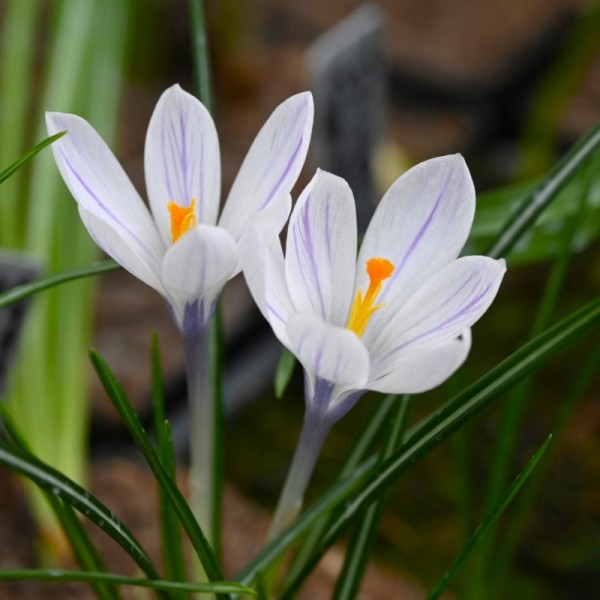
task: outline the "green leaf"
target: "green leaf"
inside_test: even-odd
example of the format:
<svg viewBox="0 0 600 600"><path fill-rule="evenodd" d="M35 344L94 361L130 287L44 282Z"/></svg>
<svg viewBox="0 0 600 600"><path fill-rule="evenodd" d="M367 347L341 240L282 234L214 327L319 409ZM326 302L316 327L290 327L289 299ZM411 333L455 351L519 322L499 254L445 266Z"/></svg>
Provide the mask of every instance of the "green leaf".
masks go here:
<svg viewBox="0 0 600 600"><path fill-rule="evenodd" d="M116 270L122 268L117 263L111 260L94 263L89 266L70 270L41 279L28 284L17 286L6 292L0 294L0 309L15 303L39 292L56 286L64 283Z"/></svg>
<svg viewBox="0 0 600 600"><path fill-rule="evenodd" d="M465 561L470 555L473 550L494 524L504 511L521 488L531 475L546 452L553 437L549 436L544 443L538 450L517 477L493 510L489 512L485 519L473 534L455 561L427 598L427 600L435 600L439 598Z"/></svg>
<svg viewBox="0 0 600 600"><path fill-rule="evenodd" d="M116 517L109 509L86 490L53 468L34 457L17 448L11 447L5 442L0 441L0 463L12 470L17 472L29 479L39 487L73 507L98 526L121 546L133 559L148 577L154 579L160 578L158 574L146 552L134 536Z"/></svg>
<svg viewBox="0 0 600 600"><path fill-rule="evenodd" d="M43 149L67 133L63 131L47 138L33 147L21 157L7 168L0 173L0 184L2 183L21 168L26 163Z"/></svg>
<svg viewBox="0 0 600 600"><path fill-rule="evenodd" d="M486 254L494 258L505 256L514 248L516 244L534 224L538 218L556 198L558 194L565 186L579 171L586 160L597 151L600 144L600 123L587 132L551 170L549 174L525 193L523 199L513 212L507 223L503 226L497 238Z"/></svg>
<svg viewBox="0 0 600 600"><path fill-rule="evenodd" d="M430 416L411 429L403 446L378 468L373 458L363 462L355 471L352 477L336 484L279 536L264 548L259 554L235 579L248 584L259 570L266 570L290 547L309 531L315 523L338 507L342 509L325 535L313 557L315 561L339 538L355 514L368 505L381 494L401 475L457 430L518 382L546 362L558 352L584 335L600 323L600 297L570 315L550 329L532 340L510 356Z"/></svg>
<svg viewBox="0 0 600 600"><path fill-rule="evenodd" d="M165 416L164 391L160 352L158 337L155 333L152 337L151 353L152 373L152 401L154 422L156 434L157 450L161 460L172 480L176 482L176 463L170 425ZM159 505L163 562L167 578L177 581L186 581L185 562L180 525L177 515L171 502L161 486L159 486ZM179 594L175 597L181 600L185 600L185 595Z"/></svg>
<svg viewBox="0 0 600 600"><path fill-rule="evenodd" d="M56 583L73 582L107 583L152 589L160 591L171 591L196 592L209 594L241 594L253 596L257 595L256 591L237 582L217 581L209 583L191 583L177 582L158 579L147 579L132 577L110 573L98 572L83 572L54 569L21 569L17 570L0 570L0 581L40 581Z"/></svg>
<svg viewBox="0 0 600 600"><path fill-rule="evenodd" d="M281 399L292 377L296 364L296 357L287 348L283 347L281 353L276 369L274 379L274 384L275 394L278 399Z"/></svg>
<svg viewBox="0 0 600 600"><path fill-rule="evenodd" d="M111 401L147 462L161 487L173 505L183 527L186 531L207 576L210 581L218 581L223 579L214 554L186 501L162 463L142 426L127 397L103 358L95 351L91 351L90 356L94 367Z"/></svg>

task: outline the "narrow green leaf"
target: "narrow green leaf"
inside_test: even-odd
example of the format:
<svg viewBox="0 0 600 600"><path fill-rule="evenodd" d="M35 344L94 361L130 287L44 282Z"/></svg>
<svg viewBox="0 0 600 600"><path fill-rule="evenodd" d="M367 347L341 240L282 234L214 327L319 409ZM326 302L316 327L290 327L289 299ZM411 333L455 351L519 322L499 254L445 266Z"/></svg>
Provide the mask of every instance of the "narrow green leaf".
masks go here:
<svg viewBox="0 0 600 600"><path fill-rule="evenodd" d="M248 584L259 570L266 570L319 520L337 507L344 507L320 543L317 554L321 555L339 538L354 515L376 498L404 472L410 468L464 424L469 421L505 392L564 348L588 332L600 323L600 297L573 313L552 328L530 341L430 416L408 431L406 443L377 469L374 458L364 461L355 471L352 477L336 484L279 536L264 548L259 554L235 579Z"/></svg>
<svg viewBox="0 0 600 600"><path fill-rule="evenodd" d="M194 67L194 74L195 84L199 98L208 110L213 113L213 101L211 80L208 51L208 44L206 28L205 8L203 0L189 0L190 14L190 29L192 45L192 56Z"/></svg>
<svg viewBox="0 0 600 600"><path fill-rule="evenodd" d="M26 477L42 489L52 494L77 510L103 530L127 552L149 578L154 579L160 578L158 574L146 552L134 536L116 517L109 509L86 490L53 468L36 458L14 447L10 447L7 443L0 441L0 463Z"/></svg>
<svg viewBox="0 0 600 600"><path fill-rule="evenodd" d="M51 493L46 493L46 499L57 518L73 551L75 557L81 568L90 571L106 571L105 565L88 535L74 511L69 504L63 503ZM4 403L0 402L0 418L7 432L16 445L27 455L31 455L30 448L14 422ZM107 583L93 584L94 592L99 600L119 600L119 595L115 587Z"/></svg>
<svg viewBox="0 0 600 600"><path fill-rule="evenodd" d="M176 463L170 426L165 417L165 407L164 390L159 343L157 334L153 334L151 349L152 377L152 404L158 454L165 468L172 480L176 482ZM186 581L185 562L180 525L172 503L160 485L159 487L159 503L163 562L166 575L169 579L176 581ZM185 600L186 596L182 593L173 596L178 600Z"/></svg>
<svg viewBox="0 0 600 600"><path fill-rule="evenodd" d="M588 131L551 170L549 174L536 185L527 195L513 215L502 229L496 240L486 254L491 257L496 258L506 256L516 243L535 222L539 216L556 197L558 193L565 185L576 174L588 157L594 153L600 145L600 123Z"/></svg>
<svg viewBox="0 0 600 600"><path fill-rule="evenodd" d="M296 358L287 348L283 347L276 369L274 377L274 386L275 394L278 399L281 399L292 377L296 364Z"/></svg>
<svg viewBox="0 0 600 600"><path fill-rule="evenodd" d="M54 583L75 582L86 582L97 583L104 582L121 585L153 589L159 591L171 591L196 592L210 594L240 594L253 596L257 595L256 591L237 582L217 581L209 583L187 583L156 579L148 579L132 577L110 573L98 572L83 572L54 569L21 569L17 570L0 570L0 581L41 581Z"/></svg>
<svg viewBox="0 0 600 600"><path fill-rule="evenodd" d="M37 154L43 149L67 133L63 131L47 138L29 150L21 157L7 168L0 172L0 184L2 183L22 167L23 165Z"/></svg>
<svg viewBox="0 0 600 600"><path fill-rule="evenodd" d="M450 582L473 550L494 524L504 511L521 488L531 475L548 449L552 439L552 435L550 435L519 474L505 494L496 506L487 516L471 537L455 561L427 598L427 600L435 600L440 597Z"/></svg>
<svg viewBox="0 0 600 600"><path fill-rule="evenodd" d="M90 356L94 367L110 399L143 455L163 490L172 503L183 527L186 531L200 561L210 581L218 581L223 579L214 554L185 499L167 472L144 430L127 397L103 358L95 351L91 351Z"/></svg>
<svg viewBox="0 0 600 600"><path fill-rule="evenodd" d="M28 284L17 286L6 292L0 294L0 309L15 303L36 293L53 287L58 285L79 279L89 277L116 270L122 268L117 263L111 260L108 260L100 262L94 263L92 265L67 271L38 280Z"/></svg>

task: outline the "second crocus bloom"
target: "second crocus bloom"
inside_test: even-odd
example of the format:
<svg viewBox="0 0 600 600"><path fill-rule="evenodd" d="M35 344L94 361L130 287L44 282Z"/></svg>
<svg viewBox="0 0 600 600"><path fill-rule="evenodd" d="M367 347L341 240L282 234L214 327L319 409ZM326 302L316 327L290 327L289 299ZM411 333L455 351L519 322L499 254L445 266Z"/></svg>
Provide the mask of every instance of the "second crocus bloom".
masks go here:
<svg viewBox="0 0 600 600"><path fill-rule="evenodd" d="M319 449L331 425L345 414L367 389L388 393L419 393L434 388L446 380L464 361L470 348L470 327L483 315L495 297L505 272L505 262L478 255L458 258L472 226L476 198L471 178L463 159L458 155L431 159L411 169L394 183L378 205L358 253L355 208L352 192L344 180L319 170L298 200L290 218L285 255L276 235L266 237L257 230L250 230L244 240L244 272L252 294L280 341L296 356L305 369L306 411L304 428L271 534L275 534L297 513Z"/></svg>

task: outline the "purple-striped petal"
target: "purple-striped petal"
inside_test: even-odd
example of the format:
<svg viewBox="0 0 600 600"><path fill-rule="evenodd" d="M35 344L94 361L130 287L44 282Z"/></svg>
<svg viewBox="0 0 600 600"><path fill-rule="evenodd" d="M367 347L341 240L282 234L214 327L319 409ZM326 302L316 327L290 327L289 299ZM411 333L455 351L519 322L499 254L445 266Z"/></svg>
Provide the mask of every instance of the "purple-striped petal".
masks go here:
<svg viewBox="0 0 600 600"><path fill-rule="evenodd" d="M471 334L469 328L461 333L461 336L437 346L424 348L403 356L396 360L391 359L386 362L379 362L370 374L369 389L385 393L392 393L396 394L407 393L413 394L425 392L438 386L448 379L464 362L469 352L471 345Z"/></svg>
<svg viewBox="0 0 600 600"><path fill-rule="evenodd" d="M169 246L172 242L168 203L173 202L187 208L194 199L197 224L216 225L220 195L220 163L218 139L213 121L208 111L195 97L174 85L163 93L157 104L149 124L145 147L145 178L150 205L165 246Z"/></svg>
<svg viewBox="0 0 600 600"><path fill-rule="evenodd" d="M292 350L305 369L317 377L339 385L360 389L366 382L369 371L369 358L366 348L359 338L350 330L327 323L314 313L296 313L289 318L286 329L291 344Z"/></svg>
<svg viewBox="0 0 600 600"><path fill-rule="evenodd" d="M240 261L248 287L258 307L273 329L276 336L286 347L290 348L290 343L287 336L286 329L287 320L294 310L285 279L283 254L279 237L273 232L264 232L261 228L253 226L247 230L241 241Z"/></svg>
<svg viewBox="0 0 600 600"><path fill-rule="evenodd" d="M396 311L394 304L380 308L379 313L385 313L389 320L371 333L367 327L365 342L370 351L374 372L378 373L381 365L428 347L434 347L457 337L463 330L472 326L485 312L495 297L506 269L504 260L495 260L481 256L470 256L455 260L436 274ZM384 323L382 314L380 322Z"/></svg>
<svg viewBox="0 0 600 600"><path fill-rule="evenodd" d="M394 273L383 285L379 298L380 302L391 302L399 297L407 299L439 270L457 257L465 243L472 224L475 205L475 195L473 183L463 158L459 155L431 159L412 168L393 184L382 199L371 221L359 252L355 292L359 287L365 290L369 284L365 269L366 262L373 257L386 258L394 264Z"/></svg>
<svg viewBox="0 0 600 600"><path fill-rule="evenodd" d="M46 118L49 135L66 130L66 135L55 142L52 147L56 163L66 184L79 206L84 222L102 249L117 260L127 269L155 288L160 285L154 276L158 271L161 257L164 250L153 221L148 210L112 152L90 124L78 116L61 113L47 113Z"/></svg>
<svg viewBox="0 0 600 600"><path fill-rule="evenodd" d="M341 326L345 326L350 306L355 268L357 240L356 217L353 195L347 183L337 176L319 170L310 183L302 193L293 211L288 229L285 265L288 288L297 312L309 311L317 313L326 321Z"/></svg>
<svg viewBox="0 0 600 600"><path fill-rule="evenodd" d="M300 173L306 157L313 123L313 103L311 94L306 92L294 96L282 103L273 113L256 137L242 165L230 192L219 223L229 231L237 241L241 238L246 227L252 218L260 213L263 219L271 214L280 215L282 211L278 208L277 203L285 202Z"/></svg>
<svg viewBox="0 0 600 600"><path fill-rule="evenodd" d="M225 284L236 270L238 262L238 247L227 231L215 226L200 225L185 234L165 253L161 267L161 280L170 297L170 302L179 325L183 324L186 305L191 305L202 301L206 311L206 317L211 311L212 305Z"/></svg>

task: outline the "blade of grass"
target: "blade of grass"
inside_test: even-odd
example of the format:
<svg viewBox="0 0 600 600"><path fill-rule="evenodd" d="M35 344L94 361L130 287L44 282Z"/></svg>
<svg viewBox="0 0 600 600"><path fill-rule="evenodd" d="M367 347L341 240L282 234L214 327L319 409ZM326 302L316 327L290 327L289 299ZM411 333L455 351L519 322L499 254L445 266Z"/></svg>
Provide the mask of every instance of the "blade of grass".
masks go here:
<svg viewBox="0 0 600 600"><path fill-rule="evenodd" d="M17 472L33 482L40 488L67 503L93 522L119 544L133 559L146 575L152 579L158 579L159 575L144 549L133 535L116 517L109 509L86 490L56 470L35 457L5 443L0 440L0 463L12 470Z"/></svg>
<svg viewBox="0 0 600 600"><path fill-rule="evenodd" d="M0 185L10 177L32 158L42 150L67 133L65 132L60 132L45 139L26 152L26 153L8 167L1 172L0 173Z"/></svg>
<svg viewBox="0 0 600 600"><path fill-rule="evenodd" d="M151 349L152 379L152 403L157 449L161 460L172 480L176 482L176 464L170 426L165 416L164 395L164 390L159 343L157 334L153 334ZM181 533L179 521L172 505L161 486L158 487L159 498L162 550L163 562L166 576L170 579L176 581L186 581L185 563ZM176 595L177 600L185 600L185 595Z"/></svg>
<svg viewBox="0 0 600 600"><path fill-rule="evenodd" d="M375 499L404 472L413 466L420 459L517 383L563 349L600 324L600 297L571 314L549 330L529 342L483 376L465 390L407 432L407 438L403 446L377 469L373 458L364 461L354 472L352 477L334 485L310 508L300 515L298 519L260 552L235 579L245 584L251 582L257 572L266 570L292 545L326 514L339 507L344 507L323 538L313 558L318 561L317 553L321 555L337 540L355 514Z"/></svg>
<svg viewBox="0 0 600 600"><path fill-rule="evenodd" d="M550 444L552 439L552 435L550 435L519 474L495 508L489 513L481 524L473 534L455 561L430 594L427 596L427 600L435 600L439 598L463 564L471 554L476 545L481 541L502 514L519 491L532 474L548 450Z"/></svg>
<svg viewBox="0 0 600 600"><path fill-rule="evenodd" d="M357 516L357 525L348 546L342 571L338 577L333 597L336 600L351 600L356 598L369 560L370 552L386 506L389 494L389 490L365 510L362 516ZM383 446L379 454L379 463L390 457L395 450L401 445L407 426L408 420L414 396L404 395L389 426Z"/></svg>
<svg viewBox="0 0 600 600"><path fill-rule="evenodd" d="M123 268L114 261L110 260L94 263L89 266L66 271L44 278L28 284L17 286L6 292L0 294L0 309L20 301L37 293L51 288L55 286L70 282L79 279L96 276L108 272L117 270Z"/></svg>
<svg viewBox="0 0 600 600"><path fill-rule="evenodd" d="M200 99L207 109L212 113L213 111L213 101L207 37L206 28L205 8L203 0L189 0L190 20L190 29L192 44L192 55L194 66L194 75L195 85Z"/></svg>
<svg viewBox="0 0 600 600"><path fill-rule="evenodd" d="M93 582L97 583L104 582L113 584L152 589L158 591L169 591L196 592L210 594L240 594L254 596L258 595L253 589L235 582L221 581L206 583L187 583L156 579L147 579L132 577L110 573L98 572L82 572L53 569L21 569L17 570L0 570L0 581L40 581L56 583L67 582Z"/></svg>
<svg viewBox="0 0 600 600"><path fill-rule="evenodd" d="M104 563L71 506L63 503L51 493L45 493L46 499L61 525L75 557L80 567L87 571L107 571ZM7 432L17 447L27 454L31 454L25 439L14 422L6 406L0 401L0 418ZM92 587L96 596L99 600L119 600L120 597L115 587L106 583L93 583Z"/></svg>
<svg viewBox="0 0 600 600"><path fill-rule="evenodd" d="M223 580L214 554L183 496L167 472L144 430L127 397L103 358L96 351L91 351L90 356L94 367L110 399L162 488L172 503L182 525L185 530L210 581Z"/></svg>
<svg viewBox="0 0 600 600"><path fill-rule="evenodd" d="M274 377L274 386L275 394L278 399L281 399L289 383L294 371L296 364L296 358L287 348L283 347L279 358Z"/></svg>

